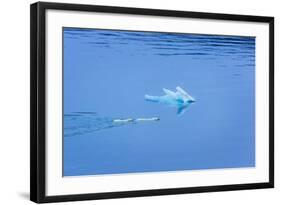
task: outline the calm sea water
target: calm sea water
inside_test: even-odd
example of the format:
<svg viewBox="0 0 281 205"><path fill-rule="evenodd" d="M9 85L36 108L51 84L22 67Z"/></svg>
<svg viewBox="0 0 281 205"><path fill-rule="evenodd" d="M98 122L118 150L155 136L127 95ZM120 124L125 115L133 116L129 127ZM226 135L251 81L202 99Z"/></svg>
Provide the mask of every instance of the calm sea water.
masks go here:
<svg viewBox="0 0 281 205"><path fill-rule="evenodd" d="M92 29L64 28L64 135L63 172L64 176L107 174L208 169L251 167L255 166L255 37L247 37L210 35L120 31ZM177 86L181 87L197 100L191 104L183 115L179 116L175 107L145 101L144 94L160 96L164 94L162 88L174 91ZM150 118L157 117L159 121L136 121L137 118ZM117 123L113 120L132 118L127 122Z"/></svg>

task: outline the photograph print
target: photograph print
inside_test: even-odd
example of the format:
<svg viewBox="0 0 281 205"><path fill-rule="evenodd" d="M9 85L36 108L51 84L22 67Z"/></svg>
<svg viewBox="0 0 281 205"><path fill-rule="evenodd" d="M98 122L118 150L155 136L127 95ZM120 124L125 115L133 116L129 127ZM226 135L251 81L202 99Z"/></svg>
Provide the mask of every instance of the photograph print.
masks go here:
<svg viewBox="0 0 281 205"><path fill-rule="evenodd" d="M124 30L111 30L92 28L85 28L63 27L63 169L62 173L63 177L93 175L134 174L141 174L157 172L175 172L214 169L255 168L255 37L247 36L212 35L194 33L178 33Z"/></svg>

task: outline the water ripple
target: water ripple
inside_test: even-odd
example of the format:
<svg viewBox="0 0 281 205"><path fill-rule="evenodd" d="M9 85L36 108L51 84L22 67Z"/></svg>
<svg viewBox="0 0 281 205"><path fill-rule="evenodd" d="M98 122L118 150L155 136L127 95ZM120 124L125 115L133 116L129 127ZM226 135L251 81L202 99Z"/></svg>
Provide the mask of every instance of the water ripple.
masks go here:
<svg viewBox="0 0 281 205"><path fill-rule="evenodd" d="M147 50L151 50L151 55L168 57L173 56L178 57L197 56L199 60L210 59L215 56L216 60L219 56L222 60L233 59L237 59L237 63L240 65L249 60L255 61L255 37L239 36L208 35L200 34L167 33L155 32L122 31L114 30L92 29L66 28L64 29L65 40L70 39L73 41L76 40L80 43L83 43L87 46L94 46L106 52L106 49L111 49L111 52L116 52L120 53L127 52L131 48L137 50L134 54L144 56Z"/></svg>
<svg viewBox="0 0 281 205"><path fill-rule="evenodd" d="M134 125L139 123L143 123L147 121L151 122L155 122L159 120L160 119L156 117L150 118L135 118L137 119L129 118L118 118L104 117L100 116L95 112L70 112L72 113L68 113L64 114L64 137L69 137L80 136L84 134L96 132L97 131L106 129L119 127L127 125Z"/></svg>

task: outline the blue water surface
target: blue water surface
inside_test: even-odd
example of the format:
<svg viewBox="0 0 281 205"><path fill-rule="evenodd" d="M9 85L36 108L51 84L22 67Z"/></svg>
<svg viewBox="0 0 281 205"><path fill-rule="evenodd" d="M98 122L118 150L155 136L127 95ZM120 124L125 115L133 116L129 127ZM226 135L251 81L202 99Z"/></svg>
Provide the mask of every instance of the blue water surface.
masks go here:
<svg viewBox="0 0 281 205"><path fill-rule="evenodd" d="M169 171L251 167L255 166L255 37L146 32L69 28L63 29L64 46L64 119L63 154L63 175L67 176ZM162 87L173 90L178 86L186 90L196 100L183 115L177 116L177 108L145 101L144 95L149 94L159 96L163 95ZM134 119L157 117L161 120L139 122ZM115 123L115 119L133 119L127 122Z"/></svg>

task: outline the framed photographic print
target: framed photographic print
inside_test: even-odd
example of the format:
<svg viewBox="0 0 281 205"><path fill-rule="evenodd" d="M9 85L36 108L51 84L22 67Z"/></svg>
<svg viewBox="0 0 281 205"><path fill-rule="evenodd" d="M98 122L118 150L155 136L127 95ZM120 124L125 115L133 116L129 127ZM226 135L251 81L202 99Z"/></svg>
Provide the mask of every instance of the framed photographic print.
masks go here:
<svg viewBox="0 0 281 205"><path fill-rule="evenodd" d="M269 17L163 10L40 2L31 5L31 196L31 200L38 203L49 202L131 197L249 189L270 188L274 187L274 17Z"/></svg>

